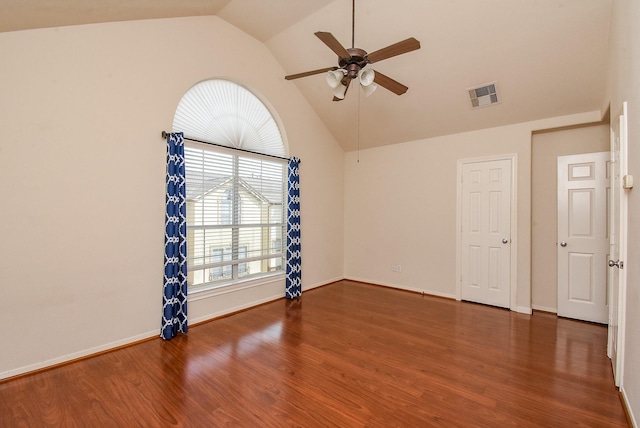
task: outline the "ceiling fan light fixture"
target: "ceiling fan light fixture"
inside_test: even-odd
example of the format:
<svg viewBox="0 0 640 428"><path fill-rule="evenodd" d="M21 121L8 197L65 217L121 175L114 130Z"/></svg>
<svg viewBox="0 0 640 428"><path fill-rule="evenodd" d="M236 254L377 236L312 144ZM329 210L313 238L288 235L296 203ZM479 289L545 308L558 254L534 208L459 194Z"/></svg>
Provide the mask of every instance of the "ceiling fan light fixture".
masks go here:
<svg viewBox="0 0 640 428"><path fill-rule="evenodd" d="M337 99L343 100L345 97L347 86L342 84L339 84L339 85L333 88L332 90L334 97L339 98Z"/></svg>
<svg viewBox="0 0 640 428"><path fill-rule="evenodd" d="M372 69L366 69L362 68L358 73L358 75L361 86L366 87L370 86L374 81L375 75L375 71Z"/></svg>
<svg viewBox="0 0 640 428"><path fill-rule="evenodd" d="M326 79L328 84L331 88L335 89L341 86L342 79L343 79L345 75L345 71L342 69L338 69L336 70L332 70L327 72Z"/></svg>
<svg viewBox="0 0 640 428"><path fill-rule="evenodd" d="M366 86L362 85L361 86L363 91L366 97L370 96L377 88L379 86L375 84L370 84Z"/></svg>

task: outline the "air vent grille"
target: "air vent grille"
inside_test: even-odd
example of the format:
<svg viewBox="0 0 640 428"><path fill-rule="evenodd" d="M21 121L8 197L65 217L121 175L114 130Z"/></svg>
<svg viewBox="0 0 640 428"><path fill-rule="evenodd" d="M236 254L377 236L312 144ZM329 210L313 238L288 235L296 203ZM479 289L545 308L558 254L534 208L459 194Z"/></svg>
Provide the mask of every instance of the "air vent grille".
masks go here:
<svg viewBox="0 0 640 428"><path fill-rule="evenodd" d="M475 108L483 107L498 103L498 98L496 88L496 83L494 82L480 87L474 88L468 90L472 107Z"/></svg>

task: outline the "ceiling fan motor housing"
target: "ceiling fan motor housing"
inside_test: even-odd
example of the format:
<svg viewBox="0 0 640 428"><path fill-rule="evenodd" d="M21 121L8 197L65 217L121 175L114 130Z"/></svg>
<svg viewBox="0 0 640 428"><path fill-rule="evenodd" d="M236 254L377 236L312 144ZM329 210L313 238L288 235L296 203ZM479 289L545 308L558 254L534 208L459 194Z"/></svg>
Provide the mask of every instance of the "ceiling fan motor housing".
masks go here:
<svg viewBox="0 0 640 428"><path fill-rule="evenodd" d="M347 71L345 79L353 79L357 77L360 70L365 67L368 63L366 59L367 52L362 49L356 48L348 48L347 51L351 56L348 58L339 58L339 66Z"/></svg>

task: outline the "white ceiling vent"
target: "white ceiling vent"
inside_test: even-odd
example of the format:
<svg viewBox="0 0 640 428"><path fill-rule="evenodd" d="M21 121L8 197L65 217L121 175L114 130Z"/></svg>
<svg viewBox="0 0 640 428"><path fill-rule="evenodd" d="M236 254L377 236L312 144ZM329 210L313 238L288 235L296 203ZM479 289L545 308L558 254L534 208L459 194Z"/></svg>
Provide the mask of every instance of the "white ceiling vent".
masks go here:
<svg viewBox="0 0 640 428"><path fill-rule="evenodd" d="M496 91L496 82L494 82L480 87L469 89L468 91L470 98L471 103L473 108L477 108L487 106L498 103L498 99Z"/></svg>

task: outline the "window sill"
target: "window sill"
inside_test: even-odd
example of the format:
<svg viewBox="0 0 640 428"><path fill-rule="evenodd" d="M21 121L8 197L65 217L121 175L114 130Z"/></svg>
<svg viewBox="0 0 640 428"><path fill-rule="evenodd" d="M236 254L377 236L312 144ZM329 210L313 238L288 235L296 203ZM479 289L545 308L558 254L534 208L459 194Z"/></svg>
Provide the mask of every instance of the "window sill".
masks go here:
<svg viewBox="0 0 640 428"><path fill-rule="evenodd" d="M194 301L211 298L217 296L236 292L242 290L258 287L285 280L286 275L283 271L282 273L253 277L230 284L222 284L199 287L197 290L188 290L188 301Z"/></svg>

